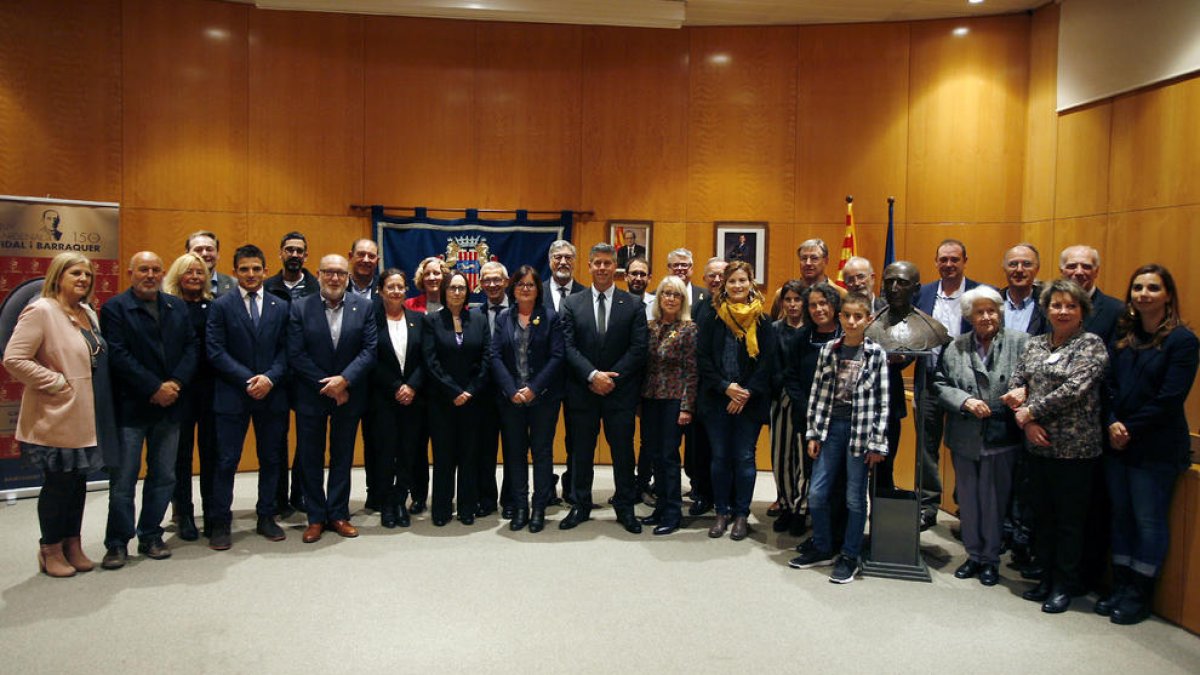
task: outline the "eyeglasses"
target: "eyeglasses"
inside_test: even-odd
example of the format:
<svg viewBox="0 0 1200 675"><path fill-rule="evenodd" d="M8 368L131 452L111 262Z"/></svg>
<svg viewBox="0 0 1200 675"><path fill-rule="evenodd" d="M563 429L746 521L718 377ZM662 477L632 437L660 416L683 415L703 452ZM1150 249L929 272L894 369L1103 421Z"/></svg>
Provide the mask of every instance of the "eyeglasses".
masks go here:
<svg viewBox="0 0 1200 675"><path fill-rule="evenodd" d="M490 277L486 277L480 280L483 286L491 286L502 285L505 283L503 278Z"/></svg>
<svg viewBox="0 0 1200 675"><path fill-rule="evenodd" d="M691 262L679 262L675 263L669 263L667 268L674 270L684 270L691 269L693 265Z"/></svg>
<svg viewBox="0 0 1200 675"><path fill-rule="evenodd" d="M514 285L517 290L534 290L537 288L537 284L530 282L520 282Z"/></svg>
<svg viewBox="0 0 1200 675"><path fill-rule="evenodd" d="M573 261L575 258L575 256L571 254L555 254L551 256L551 260L555 262Z"/></svg>
<svg viewBox="0 0 1200 675"><path fill-rule="evenodd" d="M682 299L684 296L680 293L675 291L671 291L667 290L659 293L662 298L667 298Z"/></svg>
<svg viewBox="0 0 1200 675"><path fill-rule="evenodd" d="M291 255L302 255L306 252L306 248L302 247L292 246L287 246L282 249L284 253Z"/></svg>
<svg viewBox="0 0 1200 675"><path fill-rule="evenodd" d="M640 278L646 278L650 275L647 272L638 270L639 271L627 271L625 275L629 277Z"/></svg>
<svg viewBox="0 0 1200 675"><path fill-rule="evenodd" d="M1023 260L1011 260L1004 263L1008 269L1033 269L1035 265L1033 261Z"/></svg>
<svg viewBox="0 0 1200 675"><path fill-rule="evenodd" d="M467 293L467 287L462 285L452 285L447 288L447 292L454 293Z"/></svg>
<svg viewBox="0 0 1200 675"><path fill-rule="evenodd" d="M349 273L348 271L340 270L319 270L319 273L324 276L335 278L343 278L348 277Z"/></svg>
<svg viewBox="0 0 1200 675"><path fill-rule="evenodd" d="M803 255L798 257L802 263L807 263L818 262L824 259L824 257L819 255Z"/></svg>

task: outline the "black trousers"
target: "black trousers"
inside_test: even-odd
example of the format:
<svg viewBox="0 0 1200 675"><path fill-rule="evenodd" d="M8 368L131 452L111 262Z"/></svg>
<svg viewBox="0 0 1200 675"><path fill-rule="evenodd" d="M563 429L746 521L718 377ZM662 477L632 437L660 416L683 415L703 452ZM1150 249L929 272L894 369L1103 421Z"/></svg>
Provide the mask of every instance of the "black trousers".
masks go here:
<svg viewBox="0 0 1200 675"><path fill-rule="evenodd" d="M276 489L277 510L282 511L289 502L289 494L288 485L289 449L290 445L286 428L285 435L279 450L278 464L280 468L280 474ZM292 455L290 474L291 478L290 501L294 503L300 503L303 497L303 484L302 465L299 452L300 440L298 434ZM296 398L294 383L288 383L288 399L295 402ZM299 431L299 418L297 414L296 419L296 426Z"/></svg>
<svg viewBox="0 0 1200 675"><path fill-rule="evenodd" d="M172 500L176 511L192 513L194 509L193 486L193 450L198 457L200 464L200 495L203 515L207 515L211 504L214 474L217 462L217 451L215 417L212 408L212 390L197 390L183 396L178 448L175 469L176 482Z"/></svg>
<svg viewBox="0 0 1200 675"><path fill-rule="evenodd" d="M503 497L508 505L514 508L526 508L529 503L528 457L532 457L533 469L533 485L532 506L533 510L545 510L554 493L553 470L553 441L558 418L559 402L555 401L529 406L519 406L508 403L500 403L504 455L505 481L507 488L507 495Z"/></svg>
<svg viewBox="0 0 1200 675"><path fill-rule="evenodd" d="M449 519L454 510L453 506L457 491L457 510L460 518L469 515L473 516L479 503L477 480L477 469L480 441L478 420L479 404L475 398L460 406L454 406L451 401L435 400L429 402L429 415L430 431L433 447L433 486L430 512L433 517Z"/></svg>
<svg viewBox="0 0 1200 675"><path fill-rule="evenodd" d="M616 489L612 503L619 513L632 511L636 496L635 460L633 446L634 427L634 407L623 401L615 401L607 397L590 394L582 405L578 402L572 403L568 422L574 427L572 437L574 446L570 460L571 474L571 494L577 505L586 509L592 502L592 493L596 444L603 423L605 437L610 447Z"/></svg>
<svg viewBox="0 0 1200 675"><path fill-rule="evenodd" d="M328 415L298 414L299 455L298 460L303 463L303 476L305 480L305 497L308 524L323 523L334 520L350 520L349 499L351 487L350 475L355 442L361 415L349 410L347 406L341 406ZM326 449L328 451L329 465L327 481L325 474Z"/></svg>
<svg viewBox="0 0 1200 675"><path fill-rule="evenodd" d="M479 453L476 468L476 479L479 504L490 511L495 509L498 501L506 501L504 493L497 488L496 477L497 462L500 446L501 423L498 403L494 391L490 389L479 395Z"/></svg>
<svg viewBox="0 0 1200 675"><path fill-rule="evenodd" d="M412 475L427 413L425 406L415 402L407 406L396 403L392 397L386 395L374 401L375 407L372 411L375 453L373 473L377 481L374 496L381 506L397 507L403 504L411 489Z"/></svg>
<svg viewBox="0 0 1200 675"><path fill-rule="evenodd" d="M1085 530L1097 461L1093 459L1060 459L1031 455L1032 494L1036 516L1035 547L1038 555L1056 587L1077 594L1083 590L1082 561L1085 543Z"/></svg>
<svg viewBox="0 0 1200 675"><path fill-rule="evenodd" d="M40 492L37 506L41 535L41 543L51 545L60 543L64 538L80 535L86 494L86 475L78 472L45 471L43 485Z"/></svg>
<svg viewBox="0 0 1200 675"><path fill-rule="evenodd" d="M708 432L702 427L704 426L698 415L684 430L684 470L691 482L695 500L701 500L713 504L713 488L711 471L712 457L712 451Z"/></svg>

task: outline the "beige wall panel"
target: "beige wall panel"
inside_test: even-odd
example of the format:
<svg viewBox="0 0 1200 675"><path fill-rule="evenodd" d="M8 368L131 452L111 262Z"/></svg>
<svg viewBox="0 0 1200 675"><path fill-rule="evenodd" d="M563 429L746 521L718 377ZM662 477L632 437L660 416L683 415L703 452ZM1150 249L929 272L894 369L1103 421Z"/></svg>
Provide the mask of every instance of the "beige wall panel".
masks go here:
<svg viewBox="0 0 1200 675"><path fill-rule="evenodd" d="M581 209L580 192L581 27L575 26L528 24L480 23L478 27L476 94L474 127L477 140L477 184L474 205L484 208Z"/></svg>
<svg viewBox="0 0 1200 675"><path fill-rule="evenodd" d="M709 259L715 256L715 230L712 222L702 223L690 222L686 224L687 238L686 247L694 253L695 261L693 283L702 283L703 267Z"/></svg>
<svg viewBox="0 0 1200 675"><path fill-rule="evenodd" d="M1119 98L1113 100L1112 195L1111 206L1114 211L1200 203L1200 116L1200 77L1193 78Z"/></svg>
<svg viewBox="0 0 1200 675"><path fill-rule="evenodd" d="M1200 470L1194 465L1185 475L1176 489L1176 495L1184 495L1184 527L1175 527L1178 521L1172 520L1172 534L1175 538L1168 553L1170 558L1183 558L1185 569L1180 621L1182 626L1195 633L1200 631L1200 569ZM1180 503L1177 497L1174 503Z"/></svg>
<svg viewBox="0 0 1200 675"><path fill-rule="evenodd" d="M214 211L244 211L247 203L247 68L246 49L248 8L236 4L195 0L165 3L148 0L129 0L124 4L123 75L124 119L124 203L136 207Z"/></svg>
<svg viewBox="0 0 1200 675"><path fill-rule="evenodd" d="M651 268L652 280L652 286L656 287L658 282L666 275L670 273L667 267L667 254L677 248L688 248L687 226L683 223L673 222L655 222L653 233ZM693 254L693 262L694 282L698 282L701 276L695 271L704 264L698 252L689 248Z"/></svg>
<svg viewBox="0 0 1200 675"><path fill-rule="evenodd" d="M1109 157L1112 112L1112 103L1107 101L1059 116L1055 202L1055 217L1068 218L1105 213L1108 209Z"/></svg>
<svg viewBox="0 0 1200 675"><path fill-rule="evenodd" d="M187 236L197 230L209 230L215 233L221 243L220 255L217 264L218 271L232 275L234 250L247 241L247 217L242 213L121 208L121 260L126 261L136 252L148 249L159 254L167 265L184 252Z"/></svg>
<svg viewBox="0 0 1200 675"><path fill-rule="evenodd" d="M1169 526L1172 539L1169 546L1167 558L1164 562L1155 595L1153 608L1155 613L1167 620L1177 623L1183 623L1185 597L1189 591L1188 584L1189 576L1193 582L1200 573L1200 565L1193 564L1191 570L1183 553L1190 551L1192 556L1200 556L1200 547L1194 546L1189 536L1193 533L1195 524L1197 500L1200 496L1196 489L1200 482L1196 480L1200 473L1195 468L1181 476L1176 485L1169 516ZM1200 596L1191 600L1200 603Z"/></svg>
<svg viewBox="0 0 1200 675"><path fill-rule="evenodd" d="M798 48L797 27L694 28L691 30L690 87L688 110L688 179L687 220L694 222L718 220L760 220L790 223L794 217L796 182L796 83Z"/></svg>
<svg viewBox="0 0 1200 675"><path fill-rule="evenodd" d="M365 22L364 52L365 56L365 199L367 203L406 206L473 207L475 198L476 144L473 124L476 62L476 24L470 22L428 20L388 17L366 17Z"/></svg>
<svg viewBox="0 0 1200 675"><path fill-rule="evenodd" d="M282 236L291 231L303 232L308 241L309 255L305 267L311 272L316 274L321 256L333 253L347 257L352 241L369 235L370 222L368 217L340 216L299 216L276 214L251 214L248 219L247 241L260 247L267 258L266 262L270 275L280 271L279 244ZM413 270L405 270L410 279Z"/></svg>
<svg viewBox="0 0 1200 675"><path fill-rule="evenodd" d="M1023 14L983 19L917 22L912 24L911 86L909 120L908 221L914 223L947 222L1016 222L1020 217L1024 162L1026 105L1029 57L1029 18ZM970 33L959 38L950 31L960 25L969 27Z"/></svg>
<svg viewBox="0 0 1200 675"><path fill-rule="evenodd" d="M1054 278L1059 275L1059 254L1068 246L1080 244L1091 246L1097 249L1101 256L1102 262L1100 285L1104 286L1104 278L1110 258L1108 254L1108 245L1109 217L1104 215L1076 218L1058 219L1054 222L1053 235L1053 244L1050 249L1042 251L1043 267L1041 277L1046 278Z"/></svg>
<svg viewBox="0 0 1200 675"><path fill-rule="evenodd" d="M586 151L582 156L582 207L596 210L597 219L622 218L682 221L686 191L687 161L688 32L684 31L588 27L583 31L583 67L582 144Z"/></svg>
<svg viewBox="0 0 1200 675"><path fill-rule="evenodd" d="M121 201L122 184L121 149L121 9L118 0L88 1L74 0L58 2L8 2L0 5L0 127L0 194L27 195L86 200Z"/></svg>
<svg viewBox="0 0 1200 675"><path fill-rule="evenodd" d="M856 196L856 215L860 220L886 221L888 195L903 197L905 191L908 124L909 64L909 24L905 23L825 26L803 26L799 28L798 135L796 223L830 222L844 211L844 197L849 194ZM896 218L904 219L904 199L898 201Z"/></svg>
<svg viewBox="0 0 1200 675"><path fill-rule="evenodd" d="M349 15L269 11L253 11L250 15L249 42L250 111L249 116L250 212L298 213L343 215L350 204L363 202L363 132L363 17Z"/></svg>
<svg viewBox="0 0 1200 675"><path fill-rule="evenodd" d="M1022 216L1024 220L1041 220L1054 218L1056 155L1058 126L1057 105L1057 48L1059 8L1056 4L1048 4L1033 13L1030 35L1030 73L1026 122L1026 145Z"/></svg>
<svg viewBox="0 0 1200 675"><path fill-rule="evenodd" d="M966 277L1000 288L1004 285L1004 277L1001 267L1002 252L1013 244L1021 241L1022 233L1020 223L979 223L966 226L962 224L928 225L910 225L907 230L906 254L908 259L916 264L920 270L922 284L938 279L937 269L934 262L937 245L946 238L960 239L967 246L968 260L965 270Z"/></svg>
<svg viewBox="0 0 1200 675"><path fill-rule="evenodd" d="M1058 276L1058 251L1055 247L1054 223L1051 219L1042 221L1022 223L1020 241L1031 243L1038 249L1041 261L1041 268L1038 279L1045 280Z"/></svg>

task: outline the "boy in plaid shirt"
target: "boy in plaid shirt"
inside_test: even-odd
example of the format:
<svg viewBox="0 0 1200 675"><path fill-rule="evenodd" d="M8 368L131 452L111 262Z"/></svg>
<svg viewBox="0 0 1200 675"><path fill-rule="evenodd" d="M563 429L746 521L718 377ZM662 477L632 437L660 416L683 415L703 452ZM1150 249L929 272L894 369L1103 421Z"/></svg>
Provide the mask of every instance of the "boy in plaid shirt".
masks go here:
<svg viewBox="0 0 1200 675"><path fill-rule="evenodd" d="M814 472L808 498L814 533L800 555L789 563L792 567L805 568L835 565L829 581L842 584L852 582L860 568L859 555L867 514L867 480L870 467L882 462L887 454L888 380L886 351L864 335L871 320L871 302L864 294L850 293L843 301L839 318L844 334L841 339L826 343L821 349L811 391L808 411L807 452L814 461ZM844 470L847 478L846 500L849 513L841 554L834 562L829 498L831 489Z"/></svg>

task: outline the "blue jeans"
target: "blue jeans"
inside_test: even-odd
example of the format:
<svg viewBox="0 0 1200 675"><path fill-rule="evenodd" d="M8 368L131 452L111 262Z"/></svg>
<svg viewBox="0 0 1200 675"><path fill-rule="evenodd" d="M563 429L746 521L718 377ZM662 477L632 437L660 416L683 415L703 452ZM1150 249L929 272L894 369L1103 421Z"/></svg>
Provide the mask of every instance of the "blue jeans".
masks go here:
<svg viewBox="0 0 1200 675"><path fill-rule="evenodd" d="M1110 454L1105 456L1104 465L1111 506L1112 528L1111 547L1113 564L1130 567L1136 572L1145 576L1156 576L1166 556L1169 542L1169 512L1171 499L1182 467L1173 463L1148 461L1133 467Z"/></svg>
<svg viewBox="0 0 1200 675"><path fill-rule="evenodd" d="M825 441L821 445L820 453L815 460L808 498L809 509L813 520L814 544L819 551L832 553L832 535L830 494L844 468L846 475L846 504L849 514L846 524L842 549L842 555L858 559L867 515L866 497L868 469L864 456L855 457L849 451L850 419L831 419Z"/></svg>
<svg viewBox="0 0 1200 675"><path fill-rule="evenodd" d="M110 492L105 547L124 546L135 536L134 516L134 498L140 469L143 443L146 447L147 472L144 480L141 511L137 521L136 535L141 542L161 537L164 531L161 524L174 490L175 482L174 470L178 448L179 422L158 421L144 426L119 427L120 445L120 464L110 469Z"/></svg>
<svg viewBox="0 0 1200 675"><path fill-rule="evenodd" d="M757 439L763 425L746 414L731 415L722 410L706 417L704 423L710 437L712 453L711 467L715 510L719 515L748 516L756 478L756 468L755 455Z"/></svg>

